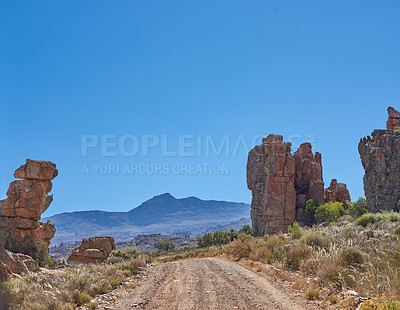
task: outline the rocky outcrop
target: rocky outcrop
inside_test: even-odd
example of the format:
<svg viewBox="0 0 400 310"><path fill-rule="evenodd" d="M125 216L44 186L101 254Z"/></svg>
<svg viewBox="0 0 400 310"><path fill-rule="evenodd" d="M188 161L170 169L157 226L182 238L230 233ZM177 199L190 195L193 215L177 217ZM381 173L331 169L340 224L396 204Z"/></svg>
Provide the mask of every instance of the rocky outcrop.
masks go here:
<svg viewBox="0 0 400 310"><path fill-rule="evenodd" d="M336 179L332 179L330 185L325 191L325 202L330 202L328 201L346 203L350 201L351 201L350 194L345 183L338 183Z"/></svg>
<svg viewBox="0 0 400 310"><path fill-rule="evenodd" d="M399 112L392 107L389 107L387 110L389 115L387 123L387 130L393 130L397 127L400 127L400 112Z"/></svg>
<svg viewBox="0 0 400 310"><path fill-rule="evenodd" d="M324 185L322 173L322 167L321 154L317 151L314 156L312 152L312 147L310 143L303 143L293 155L295 159L295 178L296 200L296 219L300 221L303 220L303 215L307 200L312 199L317 200L320 204L324 202Z"/></svg>
<svg viewBox="0 0 400 310"><path fill-rule="evenodd" d="M20 275L25 274L36 271L38 269L38 265L36 261L31 257L27 255L19 253L13 253L0 247L0 281L4 281L10 279L14 274Z"/></svg>
<svg viewBox="0 0 400 310"><path fill-rule="evenodd" d="M16 170L14 176L24 180L18 180L11 183L7 192L7 198L0 201L0 247L16 252L31 254L36 252L44 244L47 248L55 232L55 226L49 222L45 223L39 222L41 215L49 206L53 199L51 195L48 195L52 188L52 179L57 176L56 165L50 162L26 159L26 164Z"/></svg>
<svg viewBox="0 0 400 310"><path fill-rule="evenodd" d="M83 238L81 244L74 249L72 253L68 258L67 263L72 265L94 263L98 263L102 262L107 258L111 251L116 249L115 241L114 238L106 236L96 236L98 237Z"/></svg>
<svg viewBox="0 0 400 310"><path fill-rule="evenodd" d="M295 220L296 212L296 195L294 183L296 174L295 167L295 160L291 153L291 143L285 143L281 135L271 135L263 140L263 144L255 147L249 152L247 166L247 183L248 187L252 192L251 215L253 230L253 235L260 236L286 230L288 226Z"/></svg>
<svg viewBox="0 0 400 310"><path fill-rule="evenodd" d="M377 212L394 210L399 212L400 208L400 135L395 132L396 127L400 127L400 113L390 106L388 109L389 116L386 130L374 130L371 135L361 139L358 148L360 155L362 164L365 170L365 174L363 179L364 183L364 189L368 208L370 212Z"/></svg>
<svg viewBox="0 0 400 310"><path fill-rule="evenodd" d="M311 143L303 143L292 156L291 151L291 143L285 143L282 136L272 134L263 139L262 144L255 147L249 152L247 166L247 186L252 192L251 215L254 236L262 236L269 233L284 232L296 220L302 223L307 200L314 199L322 204L327 200L347 202L351 198L345 184L333 180L330 187L325 192L322 171L322 165L321 154L317 152L313 155Z"/></svg>

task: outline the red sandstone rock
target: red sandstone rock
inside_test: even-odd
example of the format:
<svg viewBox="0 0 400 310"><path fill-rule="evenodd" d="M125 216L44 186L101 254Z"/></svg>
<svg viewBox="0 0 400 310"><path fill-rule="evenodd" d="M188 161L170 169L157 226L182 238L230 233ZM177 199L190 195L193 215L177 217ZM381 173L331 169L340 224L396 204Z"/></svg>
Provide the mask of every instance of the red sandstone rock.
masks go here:
<svg viewBox="0 0 400 310"><path fill-rule="evenodd" d="M14 175L20 178L28 178L24 180L18 180L11 183L7 192L7 199L0 201L0 247L11 249L30 254L35 252L44 243L48 245L55 232L54 225L49 222L45 224L39 222L41 215L49 206L52 201L52 196L47 194L52 190L51 178L55 177L58 173L53 163L31 160L28 159L24 165L17 169Z"/></svg>
<svg viewBox="0 0 400 310"><path fill-rule="evenodd" d="M0 261L7 265L11 272L17 274L22 274L29 273L29 270L22 260L19 258L17 254L13 253L2 248L0 248Z"/></svg>
<svg viewBox="0 0 400 310"><path fill-rule="evenodd" d="M295 153L291 155L291 143L285 143L281 135L270 135L262 140L262 145L256 146L249 152L247 166L247 186L252 191L251 214L254 236L261 236L266 234L286 231L288 226L292 224L294 220L302 221L307 199L316 199L321 205L324 201L324 184L323 180L321 154L317 152L313 155L311 143L303 143ZM344 184L331 183L331 187L327 189L327 194L332 196L337 201L345 201L350 200L349 192Z"/></svg>
<svg viewBox="0 0 400 310"><path fill-rule="evenodd" d="M26 159L26 164L23 165L15 171L14 176L16 178L26 179L39 180L44 180L49 181L53 179L58 175L58 171L55 164L49 161L43 161Z"/></svg>
<svg viewBox="0 0 400 310"><path fill-rule="evenodd" d="M257 236L284 231L295 219L296 195L294 186L295 168L295 162L290 152L291 144L283 142L283 137L279 135L270 135L263 140L263 144L254 148L249 153L247 167L247 181L248 187L252 192L252 203L251 216L253 224L253 234Z"/></svg>
<svg viewBox="0 0 400 310"><path fill-rule="evenodd" d="M345 183L338 183L336 179L332 179L330 185L325 191L325 202L330 202L328 201L336 202L340 202L345 203L351 201L350 194Z"/></svg>
<svg viewBox="0 0 400 310"><path fill-rule="evenodd" d="M387 110L389 115L387 123L387 130L392 130L396 128L396 127L400 127L400 112L399 112L392 107L388 107L388 109Z"/></svg>
<svg viewBox="0 0 400 310"><path fill-rule="evenodd" d="M301 221L304 210L306 206L306 201L310 199L314 199L321 203L324 201L324 185L322 173L322 167L321 154L316 151L315 156L312 152L312 147L310 143L303 143L293 155L296 165L295 185L296 191L296 220Z"/></svg>
<svg viewBox="0 0 400 310"><path fill-rule="evenodd" d="M72 253L67 260L68 264L77 264L98 263L102 262L107 258L111 251L116 249L115 241L114 238L106 236L96 236L98 237L83 238L80 245L74 249Z"/></svg>
<svg viewBox="0 0 400 310"><path fill-rule="evenodd" d="M396 211L397 213L400 209L400 135L392 130L400 126L400 113L390 106L388 109L389 117L387 123L387 130L374 130L371 135L361 139L359 143L358 149L365 172L363 180L364 184L365 195L367 202L369 212Z"/></svg>

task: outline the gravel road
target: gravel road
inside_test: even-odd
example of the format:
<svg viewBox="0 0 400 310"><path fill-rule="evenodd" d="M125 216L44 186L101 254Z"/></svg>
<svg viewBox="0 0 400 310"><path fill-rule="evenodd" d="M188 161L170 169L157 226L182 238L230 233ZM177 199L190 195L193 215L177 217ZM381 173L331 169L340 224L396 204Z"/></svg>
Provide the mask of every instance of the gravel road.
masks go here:
<svg viewBox="0 0 400 310"><path fill-rule="evenodd" d="M206 310L213 309L273 309L298 310L319 309L315 303L309 302L300 293L264 274L257 273L250 268L234 262L219 258L198 258L162 264L158 266L142 280L141 285L122 299L113 309L183 309L187 310L192 309Z"/></svg>

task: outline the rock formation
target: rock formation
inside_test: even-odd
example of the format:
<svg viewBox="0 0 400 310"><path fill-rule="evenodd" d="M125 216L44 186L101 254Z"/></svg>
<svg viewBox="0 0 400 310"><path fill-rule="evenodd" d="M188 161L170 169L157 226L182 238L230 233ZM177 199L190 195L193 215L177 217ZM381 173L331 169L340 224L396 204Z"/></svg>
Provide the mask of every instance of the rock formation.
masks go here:
<svg viewBox="0 0 400 310"><path fill-rule="evenodd" d="M306 206L306 201L310 199L316 199L321 205L324 201L324 184L322 174L322 167L321 154L317 151L314 156L312 152L312 147L310 143L303 143L293 155L295 159L295 178L296 200L296 219L300 221L303 219L303 213Z"/></svg>
<svg viewBox="0 0 400 310"><path fill-rule="evenodd" d="M98 263L102 262L107 258L111 251L116 249L115 241L114 238L105 236L96 236L98 237L83 238L81 244L74 249L72 253L68 258L67 263L72 265L92 263Z"/></svg>
<svg viewBox="0 0 400 310"><path fill-rule="evenodd" d="M345 202L351 201L350 194L345 183L338 183L336 179L332 179L330 185L325 191L325 202L330 202L328 201L347 203Z"/></svg>
<svg viewBox="0 0 400 310"><path fill-rule="evenodd" d="M26 164L17 169L14 174L14 177L24 179L15 181L11 183L7 192L7 198L0 201L0 247L16 252L28 254L33 254L44 245L47 249L51 239L55 233L55 226L49 222L45 223L39 222L41 215L49 206L53 199L51 195L48 195L52 188L52 184L51 180L57 176L58 172L55 164L47 161L40 161L27 159Z"/></svg>
<svg viewBox="0 0 400 310"><path fill-rule="evenodd" d="M9 279L15 274L20 275L35 271L37 270L38 266L37 262L27 255L19 253L13 253L0 247L0 281L4 281Z"/></svg>
<svg viewBox="0 0 400 310"><path fill-rule="evenodd" d="M291 151L291 143L284 143L282 135L270 135L264 139L262 144L253 148L249 153L247 165L247 184L252 193L251 214L253 230L253 234L257 236L261 236L268 233L275 233L281 231L286 231L287 227L292 224L296 218L301 218L307 200L313 198L322 203L324 198L324 185L322 177L322 172L321 155L317 153L313 155L310 143L304 143L300 147L292 156Z"/></svg>
<svg viewBox="0 0 400 310"><path fill-rule="evenodd" d="M391 210L400 211L400 135L395 131L396 127L400 127L400 113L390 106L388 109L389 116L386 130L374 130L371 135L361 139L358 148L360 155L362 164L365 170L365 174L363 179L364 183L364 189L368 208L370 212L390 211Z"/></svg>
<svg viewBox="0 0 400 310"><path fill-rule="evenodd" d="M285 143L282 136L272 134L263 140L261 145L256 146L249 152L247 166L247 185L252 192L251 215L254 236L261 236L269 233L284 232L296 220L300 222L304 220L303 215L307 200L314 199L323 204L326 200L339 201L346 201L351 199L345 184L333 180L329 188L325 192L322 171L321 154L317 152L313 155L311 143L303 143L292 156L291 151L291 143Z"/></svg>
<svg viewBox="0 0 400 310"><path fill-rule="evenodd" d="M400 112L399 112L392 107L390 107L387 109L389 115L387 123L387 130L393 130L397 127L400 127Z"/></svg>

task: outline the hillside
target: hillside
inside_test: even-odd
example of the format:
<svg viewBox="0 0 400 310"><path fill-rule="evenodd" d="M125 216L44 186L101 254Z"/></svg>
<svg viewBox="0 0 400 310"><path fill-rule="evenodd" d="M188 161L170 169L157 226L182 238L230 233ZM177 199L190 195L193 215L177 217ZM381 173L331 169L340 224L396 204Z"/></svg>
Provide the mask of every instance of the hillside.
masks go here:
<svg viewBox="0 0 400 310"><path fill-rule="evenodd" d="M142 234L160 233L161 234L171 234L178 230L183 230L190 231L195 234L199 234L213 226L224 225L236 221L241 218L249 216L250 210L249 204L224 201L206 200L202 200L196 197L192 197L177 199L168 193L153 197L146 201L139 206L127 212L111 212L95 210L64 213L59 214L43 219L44 223L49 220L56 225L56 234L52 241L52 245L60 244L62 242L69 243L77 241L84 237L99 235L109 235L114 237L118 241L132 240L135 236Z"/></svg>

